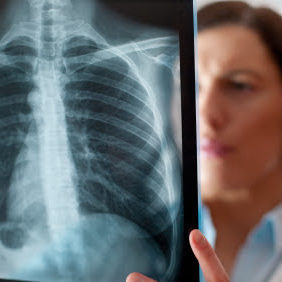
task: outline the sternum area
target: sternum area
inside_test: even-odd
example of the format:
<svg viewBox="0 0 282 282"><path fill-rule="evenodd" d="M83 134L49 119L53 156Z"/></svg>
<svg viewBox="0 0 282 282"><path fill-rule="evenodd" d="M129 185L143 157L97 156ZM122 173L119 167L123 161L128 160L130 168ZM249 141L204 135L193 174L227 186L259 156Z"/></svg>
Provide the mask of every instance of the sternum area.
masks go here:
<svg viewBox="0 0 282 282"><path fill-rule="evenodd" d="M59 74L55 69L54 61L48 61L44 60L40 63L38 75L39 89L38 106L38 112L37 116L38 120L39 144L40 166L42 181L43 192L47 214L47 223L51 237L54 239L68 228L77 224L79 219L78 208L78 202L76 196L74 181L74 170L67 137L67 129L65 119L65 111L62 99L62 91L59 82Z"/></svg>

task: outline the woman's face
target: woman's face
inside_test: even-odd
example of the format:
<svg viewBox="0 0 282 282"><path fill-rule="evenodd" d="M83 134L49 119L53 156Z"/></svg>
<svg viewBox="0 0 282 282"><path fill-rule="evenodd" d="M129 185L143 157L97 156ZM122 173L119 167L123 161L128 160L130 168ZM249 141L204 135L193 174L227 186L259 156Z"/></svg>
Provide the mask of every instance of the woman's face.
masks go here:
<svg viewBox="0 0 282 282"><path fill-rule="evenodd" d="M225 197L232 197L246 194L258 184L264 181L270 175L279 169L282 174L282 85L280 72L264 43L256 33L250 29L235 24L211 28L200 32L198 39L199 83L200 144L201 151L200 158L202 194L204 200L210 200Z"/></svg>

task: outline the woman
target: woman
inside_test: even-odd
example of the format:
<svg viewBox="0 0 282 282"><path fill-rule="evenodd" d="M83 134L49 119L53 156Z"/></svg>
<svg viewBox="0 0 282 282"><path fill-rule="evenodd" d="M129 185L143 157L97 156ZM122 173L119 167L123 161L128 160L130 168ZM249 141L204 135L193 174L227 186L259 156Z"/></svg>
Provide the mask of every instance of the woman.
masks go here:
<svg viewBox="0 0 282 282"><path fill-rule="evenodd" d="M199 33L198 40L199 86L201 188L204 207L204 233L214 247L215 253L197 230L190 234L191 247L199 261L207 281L228 281L227 274L234 281L282 281L280 274L282 267L281 259L282 255L282 108L282 21L281 16L267 8L254 8L241 1L214 3L203 8L198 14ZM135 279L136 273L127 281L140 281Z"/></svg>

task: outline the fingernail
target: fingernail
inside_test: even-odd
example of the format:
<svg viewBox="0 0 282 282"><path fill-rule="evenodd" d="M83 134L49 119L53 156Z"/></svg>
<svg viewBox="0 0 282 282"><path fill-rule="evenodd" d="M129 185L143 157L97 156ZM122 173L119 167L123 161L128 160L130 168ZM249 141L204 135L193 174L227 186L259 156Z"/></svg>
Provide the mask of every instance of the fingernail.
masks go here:
<svg viewBox="0 0 282 282"><path fill-rule="evenodd" d="M135 279L134 282L145 282L145 279L139 277Z"/></svg>
<svg viewBox="0 0 282 282"><path fill-rule="evenodd" d="M194 236L195 242L199 247L205 247L207 243L205 237L199 232L201 231L197 231Z"/></svg>
<svg viewBox="0 0 282 282"><path fill-rule="evenodd" d="M156 281L146 277L146 276L143 275L139 273L134 273L132 274L127 278L126 282L130 281L131 282L156 282Z"/></svg>

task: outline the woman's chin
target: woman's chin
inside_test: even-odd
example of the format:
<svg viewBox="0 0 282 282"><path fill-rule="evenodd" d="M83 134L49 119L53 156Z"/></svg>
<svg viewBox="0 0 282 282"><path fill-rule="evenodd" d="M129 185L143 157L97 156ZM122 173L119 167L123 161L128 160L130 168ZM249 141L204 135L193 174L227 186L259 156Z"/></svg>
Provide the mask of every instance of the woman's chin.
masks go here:
<svg viewBox="0 0 282 282"><path fill-rule="evenodd" d="M201 177L201 196L202 200L204 203L211 202L222 202L222 201L226 202L235 201L239 199L241 199L247 195L248 191L241 185L240 185L239 181L230 181L230 177L228 182L225 178L205 178Z"/></svg>

